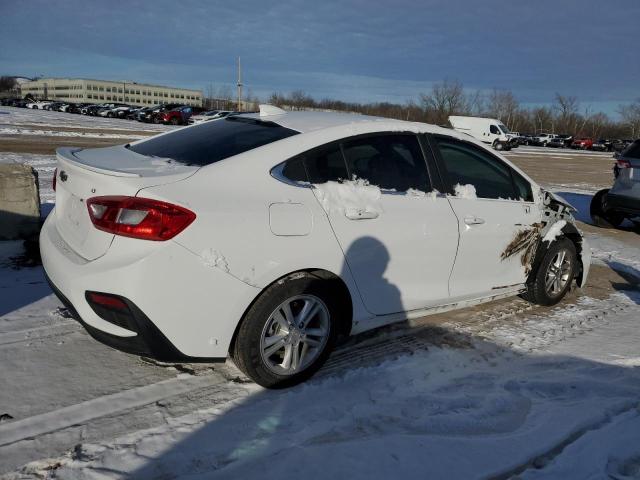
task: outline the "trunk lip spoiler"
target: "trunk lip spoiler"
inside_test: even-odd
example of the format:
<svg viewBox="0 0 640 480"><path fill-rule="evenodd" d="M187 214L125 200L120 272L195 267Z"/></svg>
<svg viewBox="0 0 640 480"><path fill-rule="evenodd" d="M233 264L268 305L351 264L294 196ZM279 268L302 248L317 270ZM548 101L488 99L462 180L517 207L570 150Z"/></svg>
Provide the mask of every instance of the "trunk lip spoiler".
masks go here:
<svg viewBox="0 0 640 480"><path fill-rule="evenodd" d="M114 169L105 169L87 164L80 161L74 154L83 150L83 148L73 147L61 147L56 149L56 153L57 155L73 165L87 170L102 174L120 177L141 178L141 174Z"/></svg>

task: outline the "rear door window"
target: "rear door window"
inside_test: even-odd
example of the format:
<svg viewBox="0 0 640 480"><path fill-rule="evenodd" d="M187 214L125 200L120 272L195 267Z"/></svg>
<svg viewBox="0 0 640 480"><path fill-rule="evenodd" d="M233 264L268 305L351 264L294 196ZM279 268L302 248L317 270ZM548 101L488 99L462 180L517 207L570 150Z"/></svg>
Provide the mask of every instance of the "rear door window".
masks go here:
<svg viewBox="0 0 640 480"><path fill-rule="evenodd" d="M432 191L423 154L418 140L415 135L376 135L345 141L343 147L348 171L351 176L368 180L370 184L375 185L383 189L404 192L410 189L425 191Z"/></svg>
<svg viewBox="0 0 640 480"><path fill-rule="evenodd" d="M297 134L298 132L274 123L246 117L228 117L220 120L206 122L153 138L130 146L131 150L142 155L154 157L167 158L189 165L205 166L230 157Z"/></svg>
<svg viewBox="0 0 640 480"><path fill-rule="evenodd" d="M436 137L436 141L446 171L451 184L474 185L478 198L497 199L518 199L522 196L516 193L512 179L511 168L489 153L469 143L446 137ZM529 196L526 192L526 186L523 185L524 193Z"/></svg>

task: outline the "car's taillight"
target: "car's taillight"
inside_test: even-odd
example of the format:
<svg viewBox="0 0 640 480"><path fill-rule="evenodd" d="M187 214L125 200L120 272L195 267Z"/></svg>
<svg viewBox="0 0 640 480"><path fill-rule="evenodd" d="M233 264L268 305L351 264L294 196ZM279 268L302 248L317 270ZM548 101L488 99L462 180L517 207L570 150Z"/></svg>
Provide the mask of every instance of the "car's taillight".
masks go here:
<svg viewBox="0 0 640 480"><path fill-rule="evenodd" d="M629 161L624 159L618 159L617 162L617 166L620 168L630 168L631 166L631 165Z"/></svg>
<svg viewBox="0 0 640 480"><path fill-rule="evenodd" d="M172 238L181 232L196 219L196 214L182 207L157 200L124 196L103 196L90 198L86 202L91 220L96 228L114 234L141 239L157 241L164 241Z"/></svg>
<svg viewBox="0 0 640 480"><path fill-rule="evenodd" d="M54 171L52 182L52 185L53 191L56 191L57 173L57 167Z"/></svg>

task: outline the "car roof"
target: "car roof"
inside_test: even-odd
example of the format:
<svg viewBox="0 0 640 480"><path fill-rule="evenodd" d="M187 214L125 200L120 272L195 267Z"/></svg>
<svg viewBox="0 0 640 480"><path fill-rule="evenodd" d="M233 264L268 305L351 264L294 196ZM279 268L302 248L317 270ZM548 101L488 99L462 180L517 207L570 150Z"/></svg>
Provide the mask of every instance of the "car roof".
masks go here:
<svg viewBox="0 0 640 480"><path fill-rule="evenodd" d="M299 132L304 133L336 127L360 124L374 124L382 129L399 130L415 130L417 125L420 125L420 131L428 131L436 133L445 131L449 133L453 131L448 129L426 124L365 115L347 113L308 111L294 111L273 115L262 115L258 113L248 114L239 114L243 117L272 122L282 126Z"/></svg>

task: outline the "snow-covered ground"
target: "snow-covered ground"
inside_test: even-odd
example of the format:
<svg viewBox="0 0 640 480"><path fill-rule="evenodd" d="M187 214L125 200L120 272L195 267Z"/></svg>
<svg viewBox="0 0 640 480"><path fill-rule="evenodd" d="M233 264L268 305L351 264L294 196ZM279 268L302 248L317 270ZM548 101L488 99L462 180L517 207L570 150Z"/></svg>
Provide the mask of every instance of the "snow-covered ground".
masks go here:
<svg viewBox="0 0 640 480"><path fill-rule="evenodd" d="M144 123L122 119L112 119L59 112L0 106L0 134L25 134L24 130L32 130L37 127L43 129L52 128L64 128L90 130L130 130L156 133L169 130L176 127ZM11 133L7 130L21 128L24 131ZM85 135L90 135L90 132L79 132Z"/></svg>
<svg viewBox="0 0 640 480"><path fill-rule="evenodd" d="M582 295L549 309L535 309L519 299L462 311L442 323L402 325L356 338L337 350L323 370L308 383L285 391L268 391L246 381L232 365L166 365L117 352L94 341L68 315L46 286L41 266L29 267L18 242L0 242L0 472L11 478L318 478L441 478L452 479L495 478L640 479L640 293L637 288L640 269L638 242L627 242L602 231L588 236L596 264L612 266L632 280L599 298ZM1 153L0 158L25 161L40 171L42 201L53 202L50 180L54 156ZM581 219L593 189L565 191L561 192L580 209Z"/></svg>

